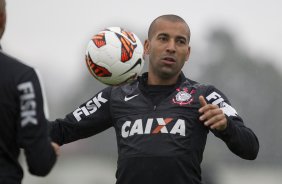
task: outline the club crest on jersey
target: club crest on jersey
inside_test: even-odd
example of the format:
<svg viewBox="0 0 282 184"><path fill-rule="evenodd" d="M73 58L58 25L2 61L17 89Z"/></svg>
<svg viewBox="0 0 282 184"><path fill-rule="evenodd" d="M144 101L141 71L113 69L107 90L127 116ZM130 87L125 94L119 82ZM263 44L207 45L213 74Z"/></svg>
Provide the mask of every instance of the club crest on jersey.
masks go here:
<svg viewBox="0 0 282 184"><path fill-rule="evenodd" d="M184 105L189 104L191 104L193 100L192 95L193 94L195 93L195 90L192 90L189 92L188 88L182 88L184 89L177 88L176 91L178 91L178 92L172 100L174 104Z"/></svg>

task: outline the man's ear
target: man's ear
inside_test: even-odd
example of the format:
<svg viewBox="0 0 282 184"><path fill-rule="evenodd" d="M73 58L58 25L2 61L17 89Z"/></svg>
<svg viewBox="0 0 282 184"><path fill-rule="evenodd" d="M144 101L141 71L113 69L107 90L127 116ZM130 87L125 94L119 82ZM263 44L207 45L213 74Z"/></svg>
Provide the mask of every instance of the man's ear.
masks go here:
<svg viewBox="0 0 282 184"><path fill-rule="evenodd" d="M148 55L149 53L150 46L150 42L147 38L147 40L145 40L144 45L144 55Z"/></svg>
<svg viewBox="0 0 282 184"><path fill-rule="evenodd" d="M191 47L189 45L188 47L186 55L186 56L185 60L186 58L186 62L188 62L191 50Z"/></svg>

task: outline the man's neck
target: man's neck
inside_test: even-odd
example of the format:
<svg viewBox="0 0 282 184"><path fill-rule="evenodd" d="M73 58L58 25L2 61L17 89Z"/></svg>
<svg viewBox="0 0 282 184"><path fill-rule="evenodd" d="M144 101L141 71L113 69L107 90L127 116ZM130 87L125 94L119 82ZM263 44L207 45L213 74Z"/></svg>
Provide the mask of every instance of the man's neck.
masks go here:
<svg viewBox="0 0 282 184"><path fill-rule="evenodd" d="M148 76L148 85L172 85L177 83L179 76L179 74L174 76L175 77L167 78L162 78L152 74L149 71Z"/></svg>

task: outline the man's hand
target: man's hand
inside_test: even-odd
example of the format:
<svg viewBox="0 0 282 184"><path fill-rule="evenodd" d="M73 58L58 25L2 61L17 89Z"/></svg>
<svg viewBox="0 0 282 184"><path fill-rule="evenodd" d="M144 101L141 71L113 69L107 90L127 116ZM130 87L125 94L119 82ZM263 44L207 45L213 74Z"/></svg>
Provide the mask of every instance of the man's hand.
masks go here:
<svg viewBox="0 0 282 184"><path fill-rule="evenodd" d="M57 143L53 142L51 142L51 144L57 156L61 155L60 154L60 147Z"/></svg>
<svg viewBox="0 0 282 184"><path fill-rule="evenodd" d="M219 131L224 131L227 126L227 120L225 115L221 109L216 105L211 104L207 104L207 103L202 95L201 97L200 95L199 100L202 107L199 109L199 113L201 113L202 114L199 119L204 122L204 125L209 127L211 129L215 129Z"/></svg>

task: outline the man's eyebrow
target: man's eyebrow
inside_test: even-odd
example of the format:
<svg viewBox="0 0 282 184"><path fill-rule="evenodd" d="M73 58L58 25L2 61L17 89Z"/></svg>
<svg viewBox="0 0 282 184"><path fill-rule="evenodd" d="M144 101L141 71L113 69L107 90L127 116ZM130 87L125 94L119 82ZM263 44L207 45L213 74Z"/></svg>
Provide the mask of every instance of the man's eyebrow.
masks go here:
<svg viewBox="0 0 282 184"><path fill-rule="evenodd" d="M169 34L165 33L160 33L156 36L169 36Z"/></svg>
<svg viewBox="0 0 282 184"><path fill-rule="evenodd" d="M188 41L188 38L184 36L176 36L177 39L185 39L183 40Z"/></svg>
<svg viewBox="0 0 282 184"><path fill-rule="evenodd" d="M175 39L183 39L187 41L189 39L185 36L179 35L175 37L177 38ZM169 34L167 33L160 33L156 36L158 37L159 36L167 36L168 38Z"/></svg>

